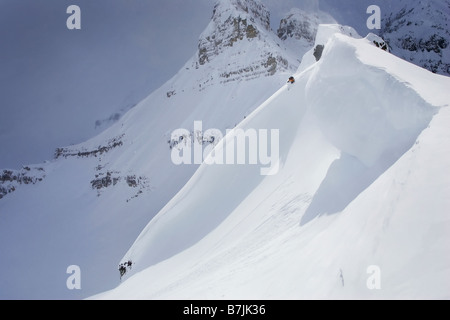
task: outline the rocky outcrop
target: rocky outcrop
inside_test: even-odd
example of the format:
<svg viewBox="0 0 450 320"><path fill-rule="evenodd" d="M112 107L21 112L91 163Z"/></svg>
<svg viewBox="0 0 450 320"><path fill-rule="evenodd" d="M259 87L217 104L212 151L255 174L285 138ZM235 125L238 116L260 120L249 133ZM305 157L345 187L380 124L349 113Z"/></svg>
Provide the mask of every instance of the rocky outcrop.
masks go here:
<svg viewBox="0 0 450 320"><path fill-rule="evenodd" d="M123 145L122 138L124 137L124 133L123 135L110 139L105 145L101 145L96 148L92 149L81 148L79 149L73 147L57 148L54 157L55 159L73 157L77 157L81 158L86 157L96 157L104 154L114 149Z"/></svg>
<svg viewBox="0 0 450 320"><path fill-rule="evenodd" d="M321 59L324 49L324 45L317 45L314 49L314 50L313 54L317 62L318 61Z"/></svg>
<svg viewBox="0 0 450 320"><path fill-rule="evenodd" d="M119 171L115 170L109 170L104 167L100 165L96 167L96 171L95 178L92 180L90 182L92 189L97 191L97 196L101 196L103 190L120 184L129 188L136 189L136 193L130 198L126 200L128 202L142 194L150 189L149 179L144 176L138 176L135 174L123 174Z"/></svg>
<svg viewBox="0 0 450 320"><path fill-rule="evenodd" d="M389 46L388 45L385 40L375 34L371 33L369 33L366 37L366 39L373 43L375 46L385 51L390 52Z"/></svg>
<svg viewBox="0 0 450 320"><path fill-rule="evenodd" d="M244 40L250 41L260 35L260 30L270 31L270 13L262 4L254 0L222 0L217 2L214 8L212 20L206 30L199 39L198 52L198 64L203 65L211 61L225 49L232 46L237 42Z"/></svg>
<svg viewBox="0 0 450 320"><path fill-rule="evenodd" d="M312 44L314 43L316 34L320 19L318 14L307 13L299 9L292 9L281 21L277 33L278 37L282 40L286 40L290 38L297 40L301 40L303 39Z"/></svg>
<svg viewBox="0 0 450 320"><path fill-rule="evenodd" d="M33 185L38 183L42 181L45 177L45 170L41 167L34 167L26 166L19 170L3 170L0 174L0 199L11 193L15 191L22 185Z"/></svg>

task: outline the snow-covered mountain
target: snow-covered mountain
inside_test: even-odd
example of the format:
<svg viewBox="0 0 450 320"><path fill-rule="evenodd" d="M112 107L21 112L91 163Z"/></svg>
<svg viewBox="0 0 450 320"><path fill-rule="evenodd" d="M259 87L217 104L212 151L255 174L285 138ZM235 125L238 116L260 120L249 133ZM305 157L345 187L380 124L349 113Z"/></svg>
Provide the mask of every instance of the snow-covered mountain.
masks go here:
<svg viewBox="0 0 450 320"><path fill-rule="evenodd" d="M128 278L117 289L92 297L102 299L300 299L318 298L359 299L449 298L450 262L447 257L450 229L448 210L450 206L450 179L446 173L449 160L450 78L434 74L398 58L373 44L373 36L357 39L350 36L354 30L336 25L321 25L315 45L325 44L320 61L304 57L304 64L295 75L296 83L283 85L236 128L245 131L279 129L279 172L272 176L262 176L257 165L207 164L214 159L227 157L229 146L243 131L232 131L219 143L207 162L203 164L186 185L145 228L122 260L123 264L132 263ZM315 54L313 49L306 56Z"/></svg>
<svg viewBox="0 0 450 320"><path fill-rule="evenodd" d="M380 35L390 46L394 54L408 61L410 61L435 73L450 76L450 0L420 0L408 1L402 0L386 3L384 13Z"/></svg>
<svg viewBox="0 0 450 320"><path fill-rule="evenodd" d="M374 46L374 34L362 40L351 27L329 25L319 28L318 24L333 22L331 17L320 12L313 14L294 9L282 20L278 31L270 30L270 14L258 0L217 0L209 25L200 36L196 53L174 77L125 114L111 127L85 143L58 148L52 161L0 172L0 299L80 299L112 289L119 284L118 264L126 265L128 271L121 286L99 298L248 297L343 296L329 284L334 280L349 298L360 291L352 285L365 277L368 264L379 265L387 284L399 287L416 276L404 293L412 296L425 287L433 296L443 297L440 284L449 286L448 263L443 259L448 227L446 215L448 183L444 168L449 156L442 147L448 139L447 94L448 78L437 76L402 61ZM218 148L243 131L232 131L224 141L219 138L232 128L249 130L242 141L258 138L259 145L270 141L271 147L253 158L251 145L244 160L258 160L261 165L198 165L203 160L219 162L221 152L207 154L214 146ZM68 290L68 266L79 266L81 273L81 290ZM419 263L397 278L396 272L415 259L435 261L425 266ZM331 295L310 292L317 282L327 292ZM433 272L434 278L419 275L418 269ZM295 74L295 85L285 86L288 77ZM389 291L386 296L398 297L403 293ZM374 255L364 255L366 249Z"/></svg>
<svg viewBox="0 0 450 320"><path fill-rule="evenodd" d="M299 60L303 55L303 53L309 50L314 44L319 24L329 23L336 23L333 17L326 13L321 11L309 12L304 11L294 7L281 21L278 29L277 30L277 34L280 39L284 41L285 45L289 46L292 51L299 54Z"/></svg>
<svg viewBox="0 0 450 320"><path fill-rule="evenodd" d="M176 165L172 158L182 144L200 141L203 147L217 143L215 132L233 128L276 91L298 67L298 55L290 51L268 26L269 12L257 1L222 0L217 2L211 21L200 37L197 52L174 77L120 118L118 122L94 138L82 144L58 148L55 152L55 159L46 163L26 166L19 170L0 170L0 255L3 261L0 276L0 298L75 298L83 298L114 287L119 283L117 263L148 222L186 183L198 168L198 158L193 157L190 165ZM82 290L67 290L67 266L78 265L82 272ZM202 127L194 125L202 120ZM180 130L186 134L176 135Z"/></svg>

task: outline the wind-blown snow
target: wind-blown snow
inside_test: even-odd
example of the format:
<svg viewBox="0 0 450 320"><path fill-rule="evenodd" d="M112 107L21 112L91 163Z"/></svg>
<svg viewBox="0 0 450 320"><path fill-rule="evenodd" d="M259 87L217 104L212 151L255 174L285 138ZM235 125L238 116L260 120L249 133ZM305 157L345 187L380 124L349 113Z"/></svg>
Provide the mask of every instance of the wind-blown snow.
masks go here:
<svg viewBox="0 0 450 320"><path fill-rule="evenodd" d="M160 212L147 226L124 257L123 261L132 260L134 264L130 275L117 289L92 297L103 299L212 299L391 298L449 298L450 262L446 254L450 231L450 221L448 216L450 184L446 168L450 158L448 150L450 111L449 78L434 75L381 50L365 39L355 39L338 31L329 35L321 61L300 68L294 85L285 85L237 127L244 129L280 129L280 165L278 175L262 176L257 165L202 165L187 184ZM372 270L379 271L380 290L370 290ZM341 27L323 26L323 33ZM433 83L432 97L428 88ZM233 137L228 135L221 143Z"/></svg>

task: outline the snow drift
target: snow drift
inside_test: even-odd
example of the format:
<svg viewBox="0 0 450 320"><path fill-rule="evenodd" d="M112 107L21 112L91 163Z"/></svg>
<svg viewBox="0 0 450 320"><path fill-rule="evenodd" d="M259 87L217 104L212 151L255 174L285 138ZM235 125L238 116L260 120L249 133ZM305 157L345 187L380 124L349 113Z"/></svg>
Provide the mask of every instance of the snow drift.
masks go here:
<svg viewBox="0 0 450 320"><path fill-rule="evenodd" d="M450 182L446 169L450 159L448 150L450 113L448 108L450 79L430 73L377 48L372 41L360 38L352 30L335 25L320 25L316 44L325 45L320 61L312 60L313 50L306 54L295 78L297 83L284 85L237 127L244 130L259 129L279 129L279 173L272 176L262 176L256 165L214 165L202 164L188 183L149 223L121 261L134 262L126 280L117 289L92 297L102 299L223 299L375 298L450 298L447 288L450 284L450 261L446 255L450 232L449 207ZM217 148L234 137L232 132L218 144ZM376 283L372 285L373 273L377 273Z"/></svg>

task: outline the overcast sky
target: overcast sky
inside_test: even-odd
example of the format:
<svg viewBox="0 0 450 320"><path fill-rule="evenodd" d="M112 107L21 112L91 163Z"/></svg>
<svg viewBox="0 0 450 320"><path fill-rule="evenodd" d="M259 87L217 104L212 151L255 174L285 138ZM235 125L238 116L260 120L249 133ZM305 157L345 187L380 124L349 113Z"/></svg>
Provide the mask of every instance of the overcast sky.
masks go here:
<svg viewBox="0 0 450 320"><path fill-rule="evenodd" d="M106 119L112 114L126 109L138 102L173 76L196 51L198 37L210 20L215 0L4 0L0 1L0 168L19 168L23 165L51 160L54 148L82 142L97 133L94 121ZM345 24L349 19L360 25L366 22L365 8L368 1L352 0L322 0L319 5ZM262 0L272 12L272 26L275 30L281 17L293 7L311 9L318 6L318 0ZM66 21L69 16L66 12L68 6L75 4L81 8L81 30L67 30ZM342 9L336 11L337 5Z"/></svg>

